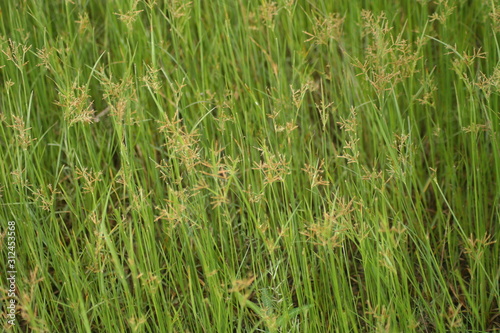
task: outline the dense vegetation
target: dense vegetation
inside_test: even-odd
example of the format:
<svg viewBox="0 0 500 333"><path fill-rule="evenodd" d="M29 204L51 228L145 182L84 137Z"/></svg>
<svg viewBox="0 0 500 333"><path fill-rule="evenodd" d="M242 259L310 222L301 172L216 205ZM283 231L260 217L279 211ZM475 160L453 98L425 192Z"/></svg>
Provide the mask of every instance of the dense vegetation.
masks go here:
<svg viewBox="0 0 500 333"><path fill-rule="evenodd" d="M500 2L496 0L311 1L91 0L5 0L0 2L0 152L1 288L6 312L7 221L16 222L17 323L11 328L4 317L2 326L15 332L484 332L500 329L499 290L500 268L499 221L500 199L500 65Z"/></svg>

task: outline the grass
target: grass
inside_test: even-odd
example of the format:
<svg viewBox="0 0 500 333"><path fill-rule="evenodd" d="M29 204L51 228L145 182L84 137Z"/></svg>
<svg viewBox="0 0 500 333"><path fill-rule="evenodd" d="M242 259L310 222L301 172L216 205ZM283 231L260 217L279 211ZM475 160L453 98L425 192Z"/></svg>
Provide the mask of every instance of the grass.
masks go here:
<svg viewBox="0 0 500 333"><path fill-rule="evenodd" d="M4 329L18 332L488 332L500 329L500 227L500 123L499 119L500 65L500 4L497 0L375 1L189 1L181 0L61 1L9 0L0 2L0 130L1 240L3 257L0 263ZM8 221L15 221L16 319L14 327L7 322Z"/></svg>

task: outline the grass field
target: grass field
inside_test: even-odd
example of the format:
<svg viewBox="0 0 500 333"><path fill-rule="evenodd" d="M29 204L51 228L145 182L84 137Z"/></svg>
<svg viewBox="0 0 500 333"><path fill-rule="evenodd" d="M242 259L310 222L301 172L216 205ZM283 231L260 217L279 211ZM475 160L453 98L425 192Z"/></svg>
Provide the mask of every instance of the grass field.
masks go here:
<svg viewBox="0 0 500 333"><path fill-rule="evenodd" d="M11 332L490 332L500 330L500 37L500 0L341 1L283 0L276 1L98 0L4 0L0 2L0 216L2 327Z"/></svg>

